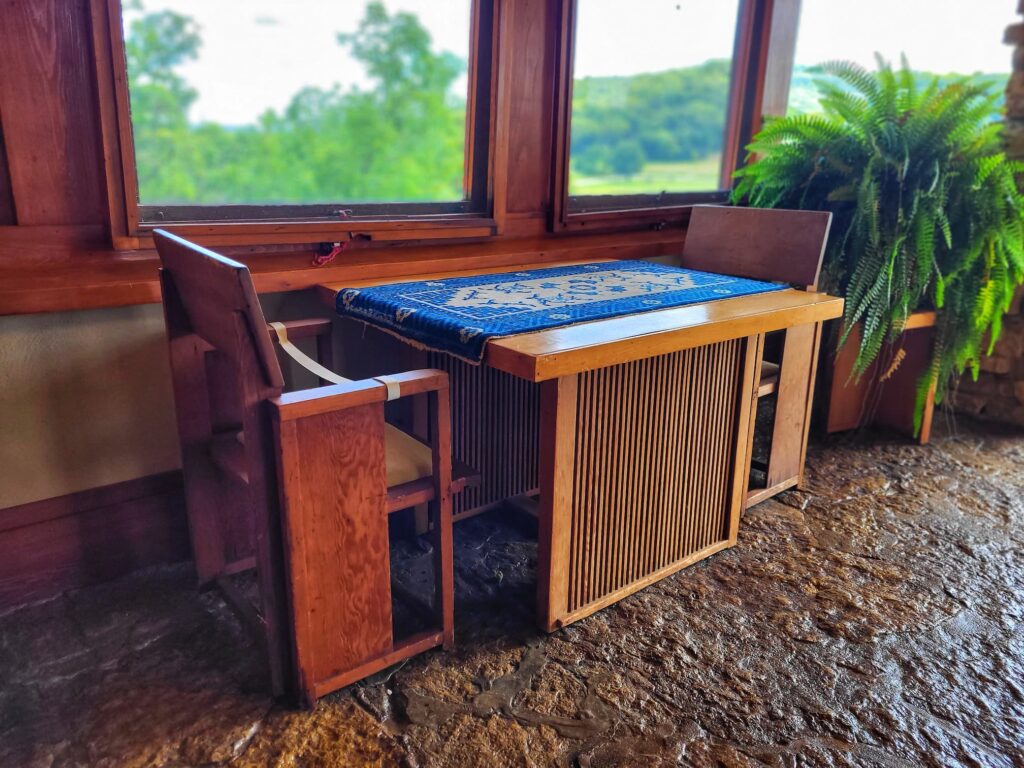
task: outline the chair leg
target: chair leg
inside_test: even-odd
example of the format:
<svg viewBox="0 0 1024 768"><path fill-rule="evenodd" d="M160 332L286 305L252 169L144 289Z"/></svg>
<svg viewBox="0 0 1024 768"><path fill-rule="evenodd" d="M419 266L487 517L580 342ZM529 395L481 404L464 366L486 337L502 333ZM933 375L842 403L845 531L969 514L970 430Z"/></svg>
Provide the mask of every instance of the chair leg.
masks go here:
<svg viewBox="0 0 1024 768"><path fill-rule="evenodd" d="M435 611L437 619L442 628L444 638L443 647L447 650L454 649L454 592L452 524L451 502L449 497L443 504L431 503L434 525L431 533L435 554Z"/></svg>
<svg viewBox="0 0 1024 768"><path fill-rule="evenodd" d="M436 609L443 632L443 647L447 650L454 649L454 596L451 473L451 449L449 389L445 387L429 394L429 403L433 416L432 452L435 486L435 498L431 505L434 521L433 539L435 550L435 585Z"/></svg>
<svg viewBox="0 0 1024 768"><path fill-rule="evenodd" d="M325 367L332 370L334 369L333 354L333 336L329 333L316 335L316 358L319 363ZM321 380L321 385L326 385L331 382Z"/></svg>
<svg viewBox="0 0 1024 768"><path fill-rule="evenodd" d="M753 458L753 451L757 417L759 372L762 364L764 352L765 334L760 334L755 337L750 337L747 343L755 345L755 360L756 370L753 389L747 396L751 397L751 402L746 445L744 446L745 452L743 456L745 477L747 484L747 492L741 512L741 516L751 504L751 499L757 490L750 487L749 481Z"/></svg>
<svg viewBox="0 0 1024 768"><path fill-rule="evenodd" d="M775 488L797 480L802 472L808 431L819 340L819 325L807 324L787 329L785 338L777 388L775 418L772 430L766 482L767 487Z"/></svg>
<svg viewBox="0 0 1024 768"><path fill-rule="evenodd" d="M412 519L413 523L412 528L413 535L417 536L421 536L429 532L431 525L431 521L434 514L428 504L418 505L412 509Z"/></svg>

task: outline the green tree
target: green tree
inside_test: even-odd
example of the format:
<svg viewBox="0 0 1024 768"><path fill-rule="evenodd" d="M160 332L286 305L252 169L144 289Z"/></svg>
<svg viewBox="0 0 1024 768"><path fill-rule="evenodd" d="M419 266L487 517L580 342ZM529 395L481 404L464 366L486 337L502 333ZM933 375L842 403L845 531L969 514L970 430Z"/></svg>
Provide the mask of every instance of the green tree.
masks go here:
<svg viewBox="0 0 1024 768"><path fill-rule="evenodd" d="M213 123L191 124L187 113L198 95L175 70L182 63L197 56L202 42L194 21L174 12L144 13L130 24L126 41L141 201L148 204L210 203L214 204L461 200L466 102L451 91L466 65L451 53L434 51L429 33L412 13L388 14L382 2L369 3L355 33L338 35L338 39L364 67L372 85L367 89L307 88L298 92L281 112L269 110L254 124L234 128Z"/></svg>
<svg viewBox="0 0 1024 768"><path fill-rule="evenodd" d="M575 169L585 174L634 173L650 162L675 163L702 159L721 152L724 136L731 68L728 60L713 60L697 66L626 77L587 77L574 82L571 160Z"/></svg>
<svg viewBox="0 0 1024 768"><path fill-rule="evenodd" d="M610 160L611 167L614 172L621 175L632 175L638 172L643 168L646 158L643 148L639 142L634 140L630 140L619 143L612 152Z"/></svg>
<svg viewBox="0 0 1024 768"><path fill-rule="evenodd" d="M136 161L141 199L146 200L153 194L172 189L187 191L193 188L192 179L187 171L188 161L180 154L190 146L188 111L198 94L174 71L180 64L197 56L200 45L198 28L192 20L172 11L144 14L132 22L126 35L125 48L131 99ZM127 10L141 10L141 3L134 2L127 6Z"/></svg>

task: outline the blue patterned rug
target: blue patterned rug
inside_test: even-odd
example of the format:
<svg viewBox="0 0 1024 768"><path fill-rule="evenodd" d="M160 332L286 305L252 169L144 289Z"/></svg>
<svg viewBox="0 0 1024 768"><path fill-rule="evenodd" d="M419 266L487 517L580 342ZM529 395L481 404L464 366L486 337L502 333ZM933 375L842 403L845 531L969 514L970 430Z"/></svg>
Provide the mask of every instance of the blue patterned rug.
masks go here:
<svg viewBox="0 0 1024 768"><path fill-rule="evenodd" d="M365 288L340 289L335 302L339 315L358 319L427 349L446 352L471 362L481 362L487 340L613 317L785 289L782 285L678 268L642 261L616 261L524 271L392 284Z"/></svg>

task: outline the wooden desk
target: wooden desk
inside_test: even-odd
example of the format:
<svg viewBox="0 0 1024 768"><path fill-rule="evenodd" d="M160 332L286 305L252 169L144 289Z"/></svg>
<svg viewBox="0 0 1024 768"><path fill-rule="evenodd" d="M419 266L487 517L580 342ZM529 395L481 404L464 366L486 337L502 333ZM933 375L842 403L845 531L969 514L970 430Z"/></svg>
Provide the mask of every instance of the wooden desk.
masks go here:
<svg viewBox="0 0 1024 768"><path fill-rule="evenodd" d="M797 326L814 326L841 315L843 300L822 294L788 290L613 318L489 341L482 366L470 366L446 355L430 353L430 363L450 373L453 402L453 449L457 458L484 473L479 495L466 497L461 517L487 509L508 499L539 490L538 621L547 632L574 622L678 570L736 543L739 521L745 503L752 434L752 405L756 397L764 334ZM339 289L384 284L394 279L320 286L331 307ZM416 277L426 279L481 273L469 272ZM532 268L524 265L493 270L501 272Z"/></svg>

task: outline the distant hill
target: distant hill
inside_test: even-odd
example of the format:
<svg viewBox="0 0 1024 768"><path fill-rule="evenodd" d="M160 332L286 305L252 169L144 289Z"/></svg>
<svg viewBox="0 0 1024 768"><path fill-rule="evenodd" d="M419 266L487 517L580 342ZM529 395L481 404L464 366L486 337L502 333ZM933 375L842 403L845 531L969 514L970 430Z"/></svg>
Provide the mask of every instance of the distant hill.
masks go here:
<svg viewBox="0 0 1024 768"><path fill-rule="evenodd" d="M574 82L572 136L572 161L577 170L588 175L612 173L628 175L637 172L648 163L674 163L698 160L721 151L730 74L730 61L712 60L697 66L626 77L588 77Z"/></svg>
<svg viewBox="0 0 1024 768"><path fill-rule="evenodd" d="M699 162L721 152L730 74L730 61L711 60L697 66L625 77L588 77L577 80L574 85L571 159L575 173L587 176L633 176L650 165ZM790 100L791 112L813 112L819 110L815 80L828 78L819 67L798 66L793 75ZM982 74L1000 96L993 118L999 120L1007 74ZM917 76L922 85L933 77L933 73L921 72ZM940 82L949 82L957 75L941 75Z"/></svg>
<svg viewBox="0 0 1024 768"><path fill-rule="evenodd" d="M816 80L837 80L833 77L825 74L819 66L796 66L791 81L789 101L789 112L798 114L818 111L818 91L815 85ZM997 110L993 115L994 119L999 119L1004 105L1006 84L1009 77L1009 72L1000 74L996 73L983 73L975 76L990 84L993 91L999 94ZM915 77L922 88L934 77L936 73L918 72ZM954 74L939 75L940 83L948 83L961 76Z"/></svg>

